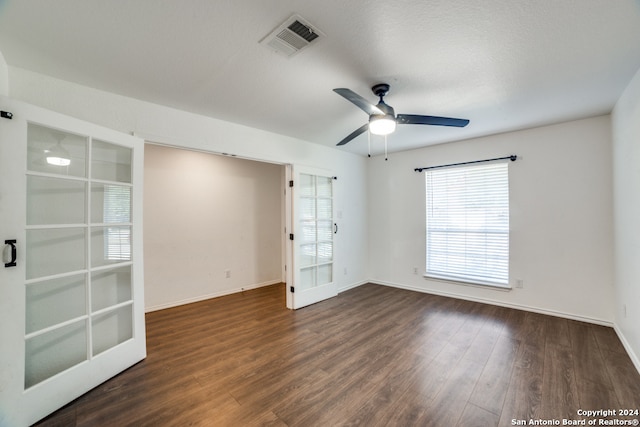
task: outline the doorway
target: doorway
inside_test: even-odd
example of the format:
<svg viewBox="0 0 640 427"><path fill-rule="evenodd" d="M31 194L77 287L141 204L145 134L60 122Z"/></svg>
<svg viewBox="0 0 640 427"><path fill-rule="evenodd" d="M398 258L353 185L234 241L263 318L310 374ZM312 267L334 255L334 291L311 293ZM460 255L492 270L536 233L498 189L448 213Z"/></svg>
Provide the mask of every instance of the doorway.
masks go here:
<svg viewBox="0 0 640 427"><path fill-rule="evenodd" d="M144 236L145 268L145 305L147 312L202 300L285 281L283 266L285 262L284 232L286 212L284 187L286 166L244 159L232 156L146 143L145 148Z"/></svg>

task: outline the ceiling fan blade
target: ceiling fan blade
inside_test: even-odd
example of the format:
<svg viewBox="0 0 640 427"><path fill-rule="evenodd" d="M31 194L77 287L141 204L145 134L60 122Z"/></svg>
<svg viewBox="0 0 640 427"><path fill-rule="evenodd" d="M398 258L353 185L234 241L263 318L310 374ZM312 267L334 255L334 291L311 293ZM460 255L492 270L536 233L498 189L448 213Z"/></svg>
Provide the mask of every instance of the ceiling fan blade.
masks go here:
<svg viewBox="0 0 640 427"><path fill-rule="evenodd" d="M368 123L367 123L362 126L350 134L337 144L337 146L341 146L346 144L361 134L367 131L368 127Z"/></svg>
<svg viewBox="0 0 640 427"><path fill-rule="evenodd" d="M435 125L441 126L464 127L469 123L469 120L465 119L443 117L433 116L429 116L405 114L399 114L395 117L398 124L412 124Z"/></svg>
<svg viewBox="0 0 640 427"><path fill-rule="evenodd" d="M347 88L337 88L332 90L360 108L368 114L385 114L382 110L372 104L364 98Z"/></svg>

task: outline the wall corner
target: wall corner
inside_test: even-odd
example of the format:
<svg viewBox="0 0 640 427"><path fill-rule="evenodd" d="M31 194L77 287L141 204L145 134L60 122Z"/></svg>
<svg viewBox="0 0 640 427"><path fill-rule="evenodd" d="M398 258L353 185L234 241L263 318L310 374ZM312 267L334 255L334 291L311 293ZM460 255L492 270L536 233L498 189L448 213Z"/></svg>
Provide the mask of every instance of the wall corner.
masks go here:
<svg viewBox="0 0 640 427"><path fill-rule="evenodd" d="M0 95L5 96L9 96L9 83L8 66L0 50Z"/></svg>

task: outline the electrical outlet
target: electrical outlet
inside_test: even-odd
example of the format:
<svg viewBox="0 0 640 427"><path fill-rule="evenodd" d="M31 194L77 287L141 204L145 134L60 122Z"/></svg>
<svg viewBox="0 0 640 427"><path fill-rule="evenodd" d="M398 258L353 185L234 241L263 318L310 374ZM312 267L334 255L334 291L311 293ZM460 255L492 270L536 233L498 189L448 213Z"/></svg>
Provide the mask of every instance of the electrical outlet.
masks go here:
<svg viewBox="0 0 640 427"><path fill-rule="evenodd" d="M524 280L522 279L517 279L516 282L516 288L523 288L524 286Z"/></svg>
<svg viewBox="0 0 640 427"><path fill-rule="evenodd" d="M418 271L418 267L414 267L413 269L413 273L414 275L418 275L419 269Z"/></svg>
<svg viewBox="0 0 640 427"><path fill-rule="evenodd" d="M343 274L346 275L348 274L347 269L345 266L344 269Z"/></svg>
<svg viewBox="0 0 640 427"><path fill-rule="evenodd" d="M229 270L225 270L225 276L226 278L230 278L231 276L231 271Z"/></svg>
<svg viewBox="0 0 640 427"><path fill-rule="evenodd" d="M626 304L623 304L623 317L626 318L627 316L627 308Z"/></svg>

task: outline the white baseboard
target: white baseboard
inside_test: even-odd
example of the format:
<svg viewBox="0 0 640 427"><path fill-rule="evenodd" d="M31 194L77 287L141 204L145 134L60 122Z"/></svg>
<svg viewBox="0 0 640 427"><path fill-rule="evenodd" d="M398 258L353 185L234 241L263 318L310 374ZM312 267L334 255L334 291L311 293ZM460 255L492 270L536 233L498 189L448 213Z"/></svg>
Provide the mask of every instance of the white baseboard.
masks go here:
<svg viewBox="0 0 640 427"><path fill-rule="evenodd" d="M365 281L356 282L354 283L343 286L338 289L338 293L341 293L346 291L360 286L371 282L365 280Z"/></svg>
<svg viewBox="0 0 640 427"><path fill-rule="evenodd" d="M201 301L209 299L223 296L241 292L252 289L256 289L262 287L282 283L281 280L274 280L251 285L245 285L239 288L207 294L168 303L145 307L145 312L151 312L165 309Z"/></svg>
<svg viewBox="0 0 640 427"><path fill-rule="evenodd" d="M600 319L567 313L519 304L508 303L501 301L485 298L481 298L449 292L444 292L431 289L427 289L395 283L383 281L368 281L370 283L419 292L466 300L470 301L494 305L542 314L590 323L611 327L615 326L612 322Z"/></svg>
<svg viewBox="0 0 640 427"><path fill-rule="evenodd" d="M626 351L637 370L640 374L640 359L636 353L633 350L626 338L622 332L619 328L617 324L614 324L614 329L618 337L622 343Z"/></svg>
<svg viewBox="0 0 640 427"><path fill-rule="evenodd" d="M237 293L246 290L254 289L275 284L282 283L281 279L257 284L244 286L243 287L224 291L207 294L168 303L145 307L145 312L151 312L197 302L209 299ZM369 281L360 281L362 282L357 282L343 286L338 289L338 293L341 293L351 289L355 288L364 284L369 283Z"/></svg>

